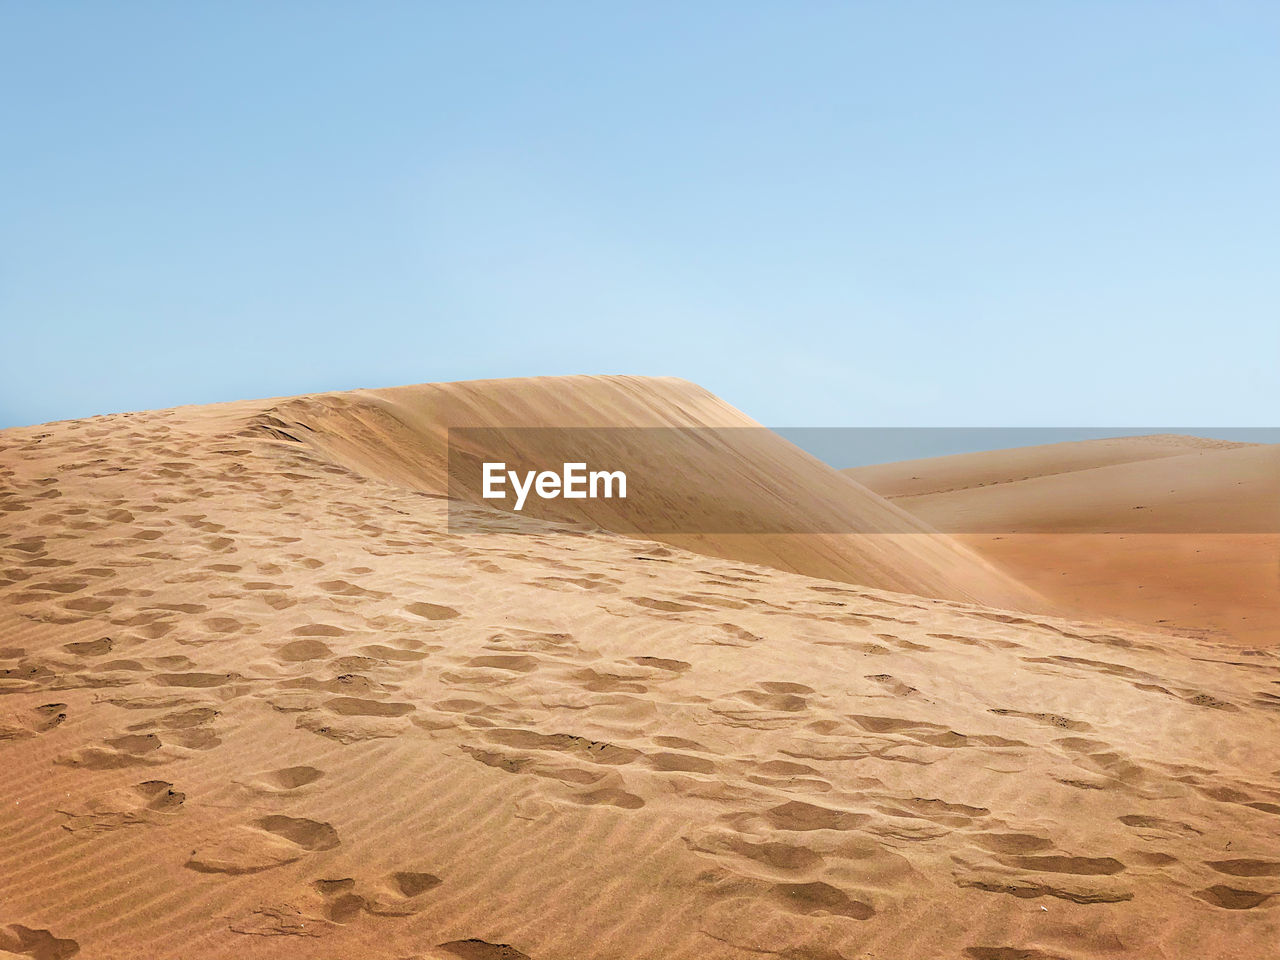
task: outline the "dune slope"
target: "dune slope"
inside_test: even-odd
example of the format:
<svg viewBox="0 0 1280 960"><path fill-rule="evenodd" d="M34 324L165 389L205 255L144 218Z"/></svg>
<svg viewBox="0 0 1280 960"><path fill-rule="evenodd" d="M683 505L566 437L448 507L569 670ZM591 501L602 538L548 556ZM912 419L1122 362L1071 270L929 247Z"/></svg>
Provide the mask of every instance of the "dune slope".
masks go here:
<svg viewBox="0 0 1280 960"><path fill-rule="evenodd" d="M0 433L0 952L27 958L371 958L590 960L610 958L964 960L1266 957L1280 934L1280 788L1280 658L1191 641L1177 650L1145 633L843 585L559 523L531 536L511 517L476 509L471 533L448 532L442 498L353 473L323 451L261 431L262 404L105 417Z"/></svg>
<svg viewBox="0 0 1280 960"><path fill-rule="evenodd" d="M1158 436L1053 445L854 469L846 472L936 528L950 533L1046 596L1080 613L1125 618L1251 646L1280 644L1280 447Z"/></svg>
<svg viewBox="0 0 1280 960"><path fill-rule="evenodd" d="M583 376L463 382L324 395L279 401L257 416L247 434L305 445L355 472L417 490L481 501L478 468L449 484L447 434L449 427L491 428L492 434L471 438L470 460L503 459L513 450L533 464L558 466L567 456L610 467L624 455L644 476L633 476L629 501L559 501L549 516L591 523L621 533L649 532L657 539L714 556L762 563L789 571L904 592L1032 610L1050 605L985 560L812 457L696 385L669 378ZM575 433L573 428L623 428L632 446L628 452L611 445L605 431ZM520 432L525 427L568 429Z"/></svg>

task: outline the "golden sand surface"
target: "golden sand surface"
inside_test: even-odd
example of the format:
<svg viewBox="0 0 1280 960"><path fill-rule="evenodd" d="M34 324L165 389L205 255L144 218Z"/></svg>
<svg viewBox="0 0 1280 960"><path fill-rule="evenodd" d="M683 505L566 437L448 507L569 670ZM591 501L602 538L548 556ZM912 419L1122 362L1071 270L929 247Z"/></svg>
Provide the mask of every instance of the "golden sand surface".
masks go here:
<svg viewBox="0 0 1280 960"><path fill-rule="evenodd" d="M477 420L557 423L590 390L594 410L643 421L705 422L742 415L679 382L631 378L426 387L133 413L0 432L0 957L162 958L787 958L787 960L1092 960L1092 958L1245 958L1272 956L1280 939L1280 655L1145 628L1033 612L1036 599L968 549L920 524L900 539L880 535L777 546L705 544L706 552L562 522L510 517L476 505L466 532L449 531L449 502L430 486L427 436L467 407ZM835 481L778 448L778 461L797 483ZM852 481L856 508L901 517Z"/></svg>

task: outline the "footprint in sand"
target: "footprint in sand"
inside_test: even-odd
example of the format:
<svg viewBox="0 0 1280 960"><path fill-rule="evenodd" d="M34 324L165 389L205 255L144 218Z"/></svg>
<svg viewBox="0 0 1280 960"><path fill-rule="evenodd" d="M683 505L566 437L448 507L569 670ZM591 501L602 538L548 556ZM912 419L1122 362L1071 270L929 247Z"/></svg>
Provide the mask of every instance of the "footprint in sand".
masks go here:
<svg viewBox="0 0 1280 960"><path fill-rule="evenodd" d="M460 616L460 612L452 607L425 602L417 602L406 605L404 609L408 612L422 618L433 621L453 619Z"/></svg>
<svg viewBox="0 0 1280 960"><path fill-rule="evenodd" d="M237 827L206 845L193 851L185 866L197 872L235 875L259 872L299 860L308 853L332 849L341 844L337 832L330 824L309 819L278 815L270 815L257 820L252 824Z"/></svg>
<svg viewBox="0 0 1280 960"><path fill-rule="evenodd" d="M778 787L785 790L798 789L821 792L826 792L832 789L831 783L821 777L820 772L811 766L793 761L781 760L773 760L751 765L752 772L745 777L748 782L761 785Z"/></svg>
<svg viewBox="0 0 1280 960"><path fill-rule="evenodd" d="M400 662L406 663L421 661L430 655L429 651L407 649L379 644L369 644L359 648L362 654L381 662L387 663Z"/></svg>
<svg viewBox="0 0 1280 960"><path fill-rule="evenodd" d="M255 793L267 795L280 795L294 793L320 780L324 775L323 771L312 766L298 765L260 773L246 780L236 782L241 786Z"/></svg>
<svg viewBox="0 0 1280 960"><path fill-rule="evenodd" d="M993 708L988 711L999 716L1008 716L1032 721L1061 729L1066 729L1081 732L1092 732L1093 728L1088 723L1081 721L1076 721L1058 714L1029 712L1003 708Z"/></svg>
<svg viewBox="0 0 1280 960"><path fill-rule="evenodd" d="M0 927L0 956L30 957L34 960L67 960L79 953L80 949L78 942L72 939L58 938L47 929L34 929L18 924L12 924Z"/></svg>
<svg viewBox="0 0 1280 960"><path fill-rule="evenodd" d="M26 739L46 732L58 726L67 719L67 703L52 703L42 705L26 711L0 714L0 741Z"/></svg>
<svg viewBox="0 0 1280 960"><path fill-rule="evenodd" d="M102 796L57 809L67 820L62 826L70 832L94 834L107 832L133 825L162 823L169 817L180 812L186 795L174 789L171 782L159 780L151 780L112 791Z"/></svg>
<svg viewBox="0 0 1280 960"><path fill-rule="evenodd" d="M478 939L467 939L451 941L439 944L438 948L450 956L460 958L460 960L532 960L529 956L508 944L498 944Z"/></svg>
<svg viewBox="0 0 1280 960"><path fill-rule="evenodd" d="M658 772L673 773L687 773L714 774L717 768L715 764L709 759L689 754L662 751L650 755L647 759L650 766Z"/></svg>
<svg viewBox="0 0 1280 960"><path fill-rule="evenodd" d="M721 860L743 875L772 880L794 880L810 878L818 873L826 863L824 855L809 847L781 841L749 839L734 831L707 830L684 839L692 850Z"/></svg>
<svg viewBox="0 0 1280 960"><path fill-rule="evenodd" d="M1112 885L1102 886L1080 882L1071 884L1056 882L1052 884L1035 880L1013 877L1006 874L990 874L973 876L957 876L954 881L958 887L1014 897L1021 899L1037 899L1043 897L1050 897L1084 905L1127 902L1134 899L1134 893Z"/></svg>
<svg viewBox="0 0 1280 960"><path fill-rule="evenodd" d="M35 591L46 591L51 593L68 594L77 592L88 585L88 580L68 579L36 582L28 585L28 589Z"/></svg>
<svg viewBox="0 0 1280 960"><path fill-rule="evenodd" d="M339 697L326 701L324 708L341 716L384 717L402 717L414 710L415 706L411 703L382 701L350 697Z"/></svg>
<svg viewBox="0 0 1280 960"><path fill-rule="evenodd" d="M298 663L327 658L334 655L334 651L327 645L318 639L312 638L304 638L284 644L276 648L274 654L276 660L283 663Z"/></svg>
<svg viewBox="0 0 1280 960"><path fill-rule="evenodd" d="M583 737L567 734L543 734L523 729L496 729L486 732L486 738L494 743L508 747L568 753L593 763L617 766L630 763L642 757L641 751L605 742L593 741Z"/></svg>
<svg viewBox="0 0 1280 960"><path fill-rule="evenodd" d="M991 833L979 834L974 837L974 842L988 850L998 853L1009 854L1029 854L1051 848L1054 844L1051 840L1031 834L1012 833Z"/></svg>
<svg viewBox="0 0 1280 960"><path fill-rule="evenodd" d="M127 729L132 732L145 733L161 733L165 742L192 749L205 750L218 746L222 742L212 726L221 714L213 706L201 705L173 711L163 716L131 725Z"/></svg>
<svg viewBox="0 0 1280 960"><path fill-rule="evenodd" d="M1117 874L1125 870L1125 864L1111 857L1094 858L1053 855L1043 856L1020 856L999 858L1003 863L1021 869L1041 873L1051 873L1088 876Z"/></svg>
<svg viewBox="0 0 1280 960"><path fill-rule="evenodd" d="M1208 861L1205 865L1218 872L1235 877L1280 877L1280 861L1251 859L1229 859L1231 860Z"/></svg>
<svg viewBox="0 0 1280 960"><path fill-rule="evenodd" d="M917 689L888 674L865 675L864 678L873 682L887 690L890 695L895 698L922 697Z"/></svg>
<svg viewBox="0 0 1280 960"><path fill-rule="evenodd" d="M890 798L888 802L874 806L877 811L891 817L924 820L941 826L956 827L966 827L976 820L987 817L990 812L987 808L977 807L959 803L952 803L934 798L909 797L911 798ZM1039 858L1048 862L1054 858ZM1123 869L1123 865L1119 865L1119 869ZM1070 858L1058 858L1064 860Z"/></svg>
<svg viewBox="0 0 1280 960"><path fill-rule="evenodd" d="M648 692L648 687L637 681L648 678L647 672L637 674L633 671L625 673L613 672L600 672L593 668L588 667L573 672L570 677L586 691L594 693L628 693L643 694Z"/></svg>
<svg viewBox="0 0 1280 960"><path fill-rule="evenodd" d="M94 657L103 655L110 652L113 648L113 640L109 637L103 637L97 640L67 643L63 645L63 649L76 656L85 657Z"/></svg>
<svg viewBox="0 0 1280 960"><path fill-rule="evenodd" d="M342 924L349 923L363 914L379 917L409 916L425 907L423 895L444 882L438 877L426 871L393 871L376 883L367 885L350 877L338 879L319 879L312 885L325 900L324 915L332 922Z"/></svg>
<svg viewBox="0 0 1280 960"><path fill-rule="evenodd" d="M811 688L801 684L781 682L762 682L757 689L738 690L718 700L709 710L721 718L720 722L727 726L768 729L791 725L795 722L794 715L806 711L809 707L808 696L816 692Z"/></svg>
<svg viewBox="0 0 1280 960"><path fill-rule="evenodd" d="M477 761L512 774L529 774L559 781L576 789L566 799L581 805L604 805L636 810L644 805L644 800L626 789L626 783L617 771L599 768L620 767L645 757L640 751L625 747L566 734L545 734L519 729L492 729L485 732L486 739L504 749L490 750L464 744L461 749ZM572 761L587 761L597 769L584 769Z"/></svg>
<svg viewBox="0 0 1280 960"><path fill-rule="evenodd" d="M296 727L344 744L373 739L393 738L413 730L412 725L405 718L416 709L414 704L345 696L328 699L322 706L323 712L307 708L296 722Z"/></svg>
<svg viewBox="0 0 1280 960"><path fill-rule="evenodd" d="M465 666L472 667L494 669L518 673L527 673L535 671L539 665L539 661L535 657L518 655L490 655L471 658L465 662Z"/></svg>
<svg viewBox="0 0 1280 960"><path fill-rule="evenodd" d="M649 656L639 656L630 658L631 662L643 667L651 668L673 674L679 674L690 670L692 665L686 661Z"/></svg>
<svg viewBox="0 0 1280 960"><path fill-rule="evenodd" d="M259 632L259 625L242 622L234 617L207 617L203 622L204 627L214 633L223 634L242 633L246 635L251 635Z"/></svg>
<svg viewBox="0 0 1280 960"><path fill-rule="evenodd" d="M161 686L191 688L208 688L222 686L243 679L239 674L233 673L220 674L197 672L187 673L166 673L158 674L153 677L154 682Z"/></svg>
<svg viewBox="0 0 1280 960"><path fill-rule="evenodd" d="M375 599L384 599L391 595L383 592L368 590L348 581L340 579L320 582L315 584L321 589L332 595L347 597L359 597Z"/></svg>
<svg viewBox="0 0 1280 960"><path fill-rule="evenodd" d="M716 646L746 647L762 641L762 637L734 624L728 623L715 624L706 638L694 641L695 643Z"/></svg>
<svg viewBox="0 0 1280 960"><path fill-rule="evenodd" d="M815 882L777 884L772 891L774 899L786 910L807 915L847 917L856 920L867 920L876 913L875 909L869 904L851 897L844 891L826 882Z"/></svg>
<svg viewBox="0 0 1280 960"><path fill-rule="evenodd" d="M869 821L872 817L865 813L821 806L801 801L788 801L763 811L759 816L772 827L779 830L802 832L822 830L847 831L856 829Z"/></svg>
<svg viewBox="0 0 1280 960"><path fill-rule="evenodd" d="M700 612L705 612L706 608L692 604L647 597L629 597L628 600L633 604L650 610L667 613Z"/></svg>
<svg viewBox="0 0 1280 960"><path fill-rule="evenodd" d="M339 637L346 636L350 631L332 624L318 623L309 623L294 628L291 632L293 636L308 637Z"/></svg>
<svg viewBox="0 0 1280 960"><path fill-rule="evenodd" d="M134 766L154 766L174 759L171 752L163 749L163 743L155 733L143 734L130 734L103 740L103 746L81 748L53 761L62 765L93 770L119 769Z"/></svg>
<svg viewBox="0 0 1280 960"><path fill-rule="evenodd" d="M1192 895L1206 902L1223 909L1234 910L1249 910L1262 906L1275 897L1280 896L1279 892L1265 892L1236 888L1224 885L1215 885L1199 891Z"/></svg>

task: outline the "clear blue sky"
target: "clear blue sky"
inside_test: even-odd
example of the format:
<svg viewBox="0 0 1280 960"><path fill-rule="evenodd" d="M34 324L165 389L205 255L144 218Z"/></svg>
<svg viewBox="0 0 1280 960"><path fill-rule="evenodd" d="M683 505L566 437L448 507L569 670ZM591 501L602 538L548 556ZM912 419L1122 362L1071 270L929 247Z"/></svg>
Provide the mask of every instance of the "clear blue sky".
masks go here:
<svg viewBox="0 0 1280 960"><path fill-rule="evenodd" d="M586 372L678 375L701 383L764 422L777 425L1274 425L1280 404L1280 4L1075 2L657 3L45 3L2 0L0 25L0 426L187 403L425 381Z"/></svg>

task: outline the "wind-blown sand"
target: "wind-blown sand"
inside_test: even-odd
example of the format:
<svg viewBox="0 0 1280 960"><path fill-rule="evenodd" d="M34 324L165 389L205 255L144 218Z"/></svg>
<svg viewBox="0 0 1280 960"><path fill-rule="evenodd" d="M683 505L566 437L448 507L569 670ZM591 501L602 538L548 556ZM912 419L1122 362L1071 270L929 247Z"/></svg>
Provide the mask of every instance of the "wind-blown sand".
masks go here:
<svg viewBox="0 0 1280 960"><path fill-rule="evenodd" d="M0 955L53 958L740 958L1035 960L1117 957L1268 957L1280 931L1280 657L1155 634L833 582L574 525L522 520L471 507L479 533L446 532L446 501L424 490L404 449L377 464L361 452L393 441L360 439L334 396L111 416L0 432L0 761ZM907 550L870 554L867 575L939 576L936 558L967 555L939 537L912 571ZM571 402L581 382L541 381L501 389ZM291 404L340 410L299 443ZM625 381L647 407L661 406L669 384ZM478 405L497 387L453 387ZM856 539L846 544L846 577L858 577Z"/></svg>
<svg viewBox="0 0 1280 960"><path fill-rule="evenodd" d="M257 433L304 445L358 474L441 496L448 492L446 427L503 428L509 443L534 462L559 465L565 446L594 464L613 451L581 449L582 442L604 445L602 434L573 434L573 428L635 428L648 460L659 467L653 483L669 472L690 501L659 500L651 506L665 516L640 518L663 530L690 531L661 534L662 541L722 558L762 563L783 570L912 593L1024 609L1045 608L1048 602L974 553L788 442L697 385L671 378L583 376L434 384L288 399L274 403L252 420ZM606 501L578 501L569 519L586 520L616 532L635 532L638 507L633 498L623 508ZM715 522L736 514L752 518L756 533L739 533ZM479 470L454 489L479 503ZM569 427L562 435L549 430L529 437L510 427ZM692 428L693 442L681 444L686 435L654 428Z"/></svg>
<svg viewBox="0 0 1280 960"><path fill-rule="evenodd" d="M948 533L1076 615L1121 618L1246 646L1273 646L1280 642L1280 446L1231 443L1200 438L1157 435L1039 446L858 468L844 472L935 528Z"/></svg>

